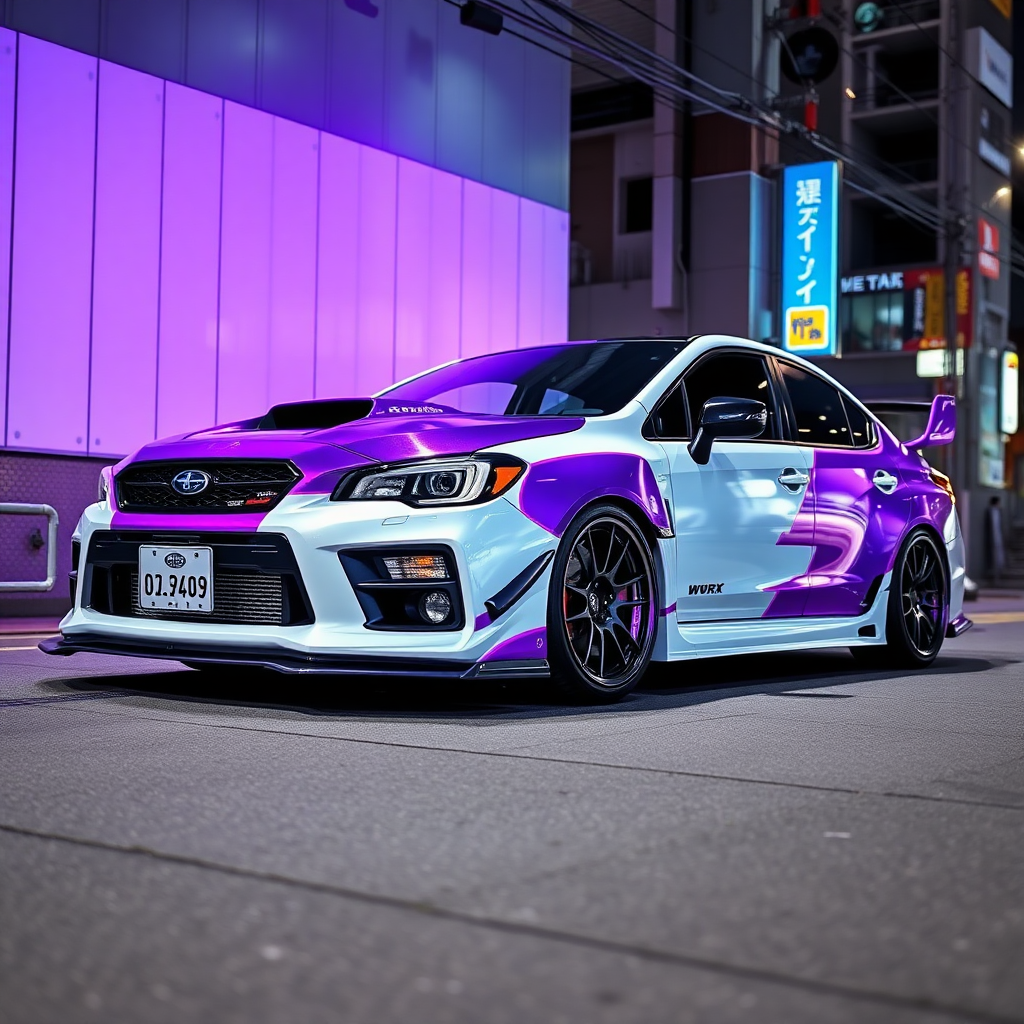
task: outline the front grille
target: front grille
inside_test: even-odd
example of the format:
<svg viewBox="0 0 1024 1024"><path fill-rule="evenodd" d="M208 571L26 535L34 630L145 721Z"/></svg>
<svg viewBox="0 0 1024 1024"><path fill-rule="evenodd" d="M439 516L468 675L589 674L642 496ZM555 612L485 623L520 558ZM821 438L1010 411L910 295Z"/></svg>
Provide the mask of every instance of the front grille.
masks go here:
<svg viewBox="0 0 1024 1024"><path fill-rule="evenodd" d="M245 576L232 573L215 573L213 579L213 598L214 612L208 615L197 615L168 608L143 608L139 606L139 573L131 571L131 592L132 614L146 619L183 619L201 622L235 622L261 626L283 626L284 594L280 576Z"/></svg>
<svg viewBox="0 0 1024 1024"><path fill-rule="evenodd" d="M115 483L118 508L126 512L175 513L204 512L264 512L272 509L302 476L292 463L284 460L200 460L134 463L118 474ZM175 476L191 470L202 472L210 478L207 486L199 493L181 494L171 486Z"/></svg>
<svg viewBox="0 0 1024 1024"><path fill-rule="evenodd" d="M91 538L84 570L82 606L109 615L206 623L290 626L313 623L314 615L287 538L274 534L159 534L130 531L97 531ZM138 549L143 544L212 547L214 612L206 613L140 607L138 601Z"/></svg>

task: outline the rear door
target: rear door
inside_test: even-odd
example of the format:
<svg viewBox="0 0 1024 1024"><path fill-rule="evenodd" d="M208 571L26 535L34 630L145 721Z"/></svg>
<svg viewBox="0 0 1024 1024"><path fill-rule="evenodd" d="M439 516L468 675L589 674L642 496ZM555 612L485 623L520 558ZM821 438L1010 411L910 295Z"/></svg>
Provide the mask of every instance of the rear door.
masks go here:
<svg viewBox="0 0 1024 1024"><path fill-rule="evenodd" d="M810 556L810 536L805 537L802 546L787 542L802 501L810 465L802 448L782 441L781 406L766 359L756 352L727 350L712 352L700 359L665 396L651 417L652 435L666 447L670 459L677 561L676 619L681 622L761 618L774 598L774 586L804 572ZM707 399L723 396L755 399L764 403L769 411L767 430L758 440L716 440L707 465L696 465L686 448Z"/></svg>
<svg viewBox="0 0 1024 1024"><path fill-rule="evenodd" d="M814 553L807 572L805 616L856 616L865 613L872 603L909 519L905 485L896 467L893 447L876 435L874 424L861 407L820 376L783 359L777 361L793 437L811 450L810 482L804 505L805 514L813 516Z"/></svg>

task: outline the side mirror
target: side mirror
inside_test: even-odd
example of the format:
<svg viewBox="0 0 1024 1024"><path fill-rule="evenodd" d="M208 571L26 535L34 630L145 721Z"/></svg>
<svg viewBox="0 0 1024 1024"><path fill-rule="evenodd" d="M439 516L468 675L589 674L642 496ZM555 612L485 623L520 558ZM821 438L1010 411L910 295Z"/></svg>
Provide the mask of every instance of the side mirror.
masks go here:
<svg viewBox="0 0 1024 1024"><path fill-rule="evenodd" d="M954 439L956 428L956 408L955 397L948 395L937 395L933 401L927 425L923 434L918 438L903 442L910 449L951 443Z"/></svg>
<svg viewBox="0 0 1024 1024"><path fill-rule="evenodd" d="M756 400L730 397L715 397L707 401L703 407L698 428L687 449L696 464L705 465L709 462L713 441L719 438L748 439L760 436L764 431L767 421L767 412L765 404Z"/></svg>

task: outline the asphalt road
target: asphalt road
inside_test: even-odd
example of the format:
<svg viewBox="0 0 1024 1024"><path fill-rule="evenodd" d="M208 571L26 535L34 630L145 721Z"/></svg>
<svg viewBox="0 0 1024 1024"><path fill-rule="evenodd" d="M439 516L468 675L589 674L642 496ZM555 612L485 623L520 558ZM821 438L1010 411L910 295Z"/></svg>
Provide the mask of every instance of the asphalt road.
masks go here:
<svg viewBox="0 0 1024 1024"><path fill-rule="evenodd" d="M590 710L546 705L535 687L248 678L209 683L199 673L126 659L47 658L25 636L0 638L0 1022L28 1022L308 1022L539 1024L543 1022L829 1022L1024 1021L1024 603L1003 600L979 609L987 622L947 646L933 668L915 675L861 671L845 651L718 660L671 667L621 706Z"/></svg>

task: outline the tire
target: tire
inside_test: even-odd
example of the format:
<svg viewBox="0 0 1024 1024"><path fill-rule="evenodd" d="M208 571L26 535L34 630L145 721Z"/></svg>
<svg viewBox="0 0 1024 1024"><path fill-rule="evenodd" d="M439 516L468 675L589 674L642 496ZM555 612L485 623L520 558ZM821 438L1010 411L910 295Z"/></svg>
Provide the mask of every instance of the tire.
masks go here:
<svg viewBox="0 0 1024 1024"><path fill-rule="evenodd" d="M949 587L944 553L931 533L922 528L911 533L904 543L894 565L887 606L886 625L886 639L885 644L850 648L857 662L874 667L917 668L932 664L942 645L948 617Z"/></svg>
<svg viewBox="0 0 1024 1024"><path fill-rule="evenodd" d="M651 548L637 525L616 505L597 505L586 510L573 521L562 540L553 563L548 599L548 653L554 687L562 697L573 703L603 704L617 701L633 690L649 665L656 634L658 610L657 574Z"/></svg>

